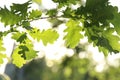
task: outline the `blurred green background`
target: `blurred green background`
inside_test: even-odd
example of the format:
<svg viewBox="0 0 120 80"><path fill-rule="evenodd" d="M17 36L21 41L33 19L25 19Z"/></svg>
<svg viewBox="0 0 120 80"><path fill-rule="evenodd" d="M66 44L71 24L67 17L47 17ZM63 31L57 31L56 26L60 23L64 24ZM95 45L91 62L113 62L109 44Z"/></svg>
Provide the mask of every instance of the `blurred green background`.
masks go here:
<svg viewBox="0 0 120 80"><path fill-rule="evenodd" d="M13 65L15 67L14 74L13 76L12 74L11 80L120 80L120 67L119 65L120 59L116 59L114 63L115 63L115 65L112 65L107 59L107 57L104 57L104 61L99 64L104 64L100 67L97 66L99 66L98 62L96 62L93 60L92 53L86 51L84 46L87 46L85 45L79 45L81 46L77 46L74 50L74 55L72 56L65 56L60 60L59 61L53 60L49 60L45 58L45 56L33 60L24 65L21 69L18 68ZM11 68L9 67L7 68L6 69L6 74L10 75L11 73L8 74L7 71L8 70ZM99 58L100 56L98 55L97 57ZM116 60L118 62L116 65Z"/></svg>

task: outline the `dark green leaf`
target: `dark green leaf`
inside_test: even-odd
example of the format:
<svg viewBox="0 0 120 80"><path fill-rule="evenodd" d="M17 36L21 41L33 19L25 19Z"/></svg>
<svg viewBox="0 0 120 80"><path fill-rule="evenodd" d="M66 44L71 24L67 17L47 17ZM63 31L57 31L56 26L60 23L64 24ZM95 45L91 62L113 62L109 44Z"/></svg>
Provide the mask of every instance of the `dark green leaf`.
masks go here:
<svg viewBox="0 0 120 80"><path fill-rule="evenodd" d="M52 16L53 16L53 17L57 15L58 12L57 9L52 9L48 11L47 10L47 15Z"/></svg>
<svg viewBox="0 0 120 80"><path fill-rule="evenodd" d="M12 38L18 42L20 42L20 43L24 42L27 37L26 33L22 32L24 33L16 32L18 33L13 33Z"/></svg>
<svg viewBox="0 0 120 80"><path fill-rule="evenodd" d="M30 6L29 6L31 3L31 1L28 1L28 2L21 4L17 4L13 3L13 5L11 7L11 12L15 13L16 14L17 14L23 18L21 19L26 19L27 15L28 17L27 11L29 7L30 9Z"/></svg>
<svg viewBox="0 0 120 80"><path fill-rule="evenodd" d="M115 10L113 11L114 19L110 20L110 21L114 26L115 29L118 35L119 34L120 36L120 20L119 22L120 18L120 13L118 13L118 11L117 7L114 7Z"/></svg>
<svg viewBox="0 0 120 80"><path fill-rule="evenodd" d="M114 29L108 29L108 30L104 32L104 36L107 40L108 38L109 43L113 49L114 50L120 51L120 45L119 47L120 43L119 44L120 39L119 36L115 35L113 35Z"/></svg>
<svg viewBox="0 0 120 80"><path fill-rule="evenodd" d="M0 17L1 22L2 22L6 25L4 26L9 25L14 25L18 23L20 20L21 22L21 17L20 19L19 15L15 14L10 11L5 7L4 10L2 7L0 10L0 15L1 19Z"/></svg>

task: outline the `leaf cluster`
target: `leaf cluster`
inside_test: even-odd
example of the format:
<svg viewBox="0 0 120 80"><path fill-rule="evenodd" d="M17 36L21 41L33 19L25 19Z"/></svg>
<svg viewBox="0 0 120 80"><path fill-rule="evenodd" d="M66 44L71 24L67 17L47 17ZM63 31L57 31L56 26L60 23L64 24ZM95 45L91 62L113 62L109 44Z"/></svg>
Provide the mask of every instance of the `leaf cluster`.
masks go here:
<svg viewBox="0 0 120 80"><path fill-rule="evenodd" d="M16 46L14 48L12 55L12 63L16 65L16 66L20 68L21 67L29 60L30 60L37 57L37 55L38 51L34 50L34 47L33 40L37 40L39 42L41 40L45 46L46 45L49 43L53 43L56 39L57 41L58 36L59 36L57 32L54 30L50 29L41 31L40 29L34 28L30 25L30 21L31 22L35 20L37 20L41 18L42 12L41 10L34 10L34 9L30 11L29 8L30 8L30 4L33 4L31 3L33 2L30 1L26 2L22 4L15 4L14 2L12 6L10 6L10 9L5 8L7 7L1 8L0 9L0 20L3 24L4 22L5 27L10 26L10 29L9 30L0 32L1 33L0 36L2 37L8 35L9 33L13 36L11 38L15 40ZM2 42L4 40L0 39L0 63L3 63L3 58L7 57L2 52L4 49L2 45L3 45ZM22 28L23 30L24 31L19 31L19 28Z"/></svg>
<svg viewBox="0 0 120 80"><path fill-rule="evenodd" d="M120 28L119 25L120 25L119 21L120 13L118 11L117 7L111 6L108 0L86 0L86 1L85 5L79 4L80 6L75 9L74 9L70 6L68 6L67 1L71 4L73 5L74 4L70 2L72 1L67 0L64 2L57 0L52 0L60 5L61 5L62 2L66 7L65 11L64 9L62 17L63 16L70 19L74 20L75 22L79 21L79 23L82 23L82 30L80 30L80 32L85 32L84 36L87 36L88 38L88 42L93 43L93 46L97 46L99 49L99 51L101 51L106 55L108 55L108 53L113 53L111 52L118 53L120 51L119 47L119 43L120 39L119 36L120 32ZM65 38L66 40L67 46L69 46L68 43L69 42L69 45L72 40L73 38L74 43L77 43L78 41L78 39L76 41L76 38L81 38L80 39L82 38L77 36L75 38L72 33L76 32L74 31L79 31L79 29L81 29L80 25L78 28L74 29L70 32L69 27L65 30L71 37L67 37ZM70 23L71 27L73 28L76 23ZM71 39L70 41L67 41L67 40ZM81 33L77 33L77 35L79 34ZM110 26L113 25L113 27ZM115 35L113 34L116 33ZM77 44L74 46L75 47ZM62 7L64 7L63 5Z"/></svg>
<svg viewBox="0 0 120 80"><path fill-rule="evenodd" d="M0 37L1 37L5 36L12 32L12 39L16 40L17 45L14 50L12 55L13 61L14 64L19 67L22 67L23 64L26 63L26 60L30 60L36 57L38 52L34 50L34 46L33 45L32 40L41 41L42 41L44 45L46 45L50 43L52 44L58 39L59 35L56 30L52 29L45 30L41 30L30 25L32 24L29 24L33 21L41 19L48 19L52 24L53 22L53 26L57 26L64 23L66 24L66 28L64 31L66 34L63 39L64 39L67 47L71 48L75 48L79 43L82 38L87 36L88 37L88 41L89 43L93 43L93 46L97 46L101 52L102 52L106 55L113 52L116 53L120 52L120 46L119 48L120 42L119 44L120 38L120 21L119 23L120 18L120 14L118 11L117 7L111 6L108 0L86 0L85 4L82 3L82 0L74 0L76 1L70 0L52 0L53 2L57 4L57 8L44 11L40 10L30 10L30 5L32 4L32 0L29 1L22 4L17 4L13 3L13 5L8 10L6 7L2 8L0 8L0 21L5 24L5 27L10 25L10 29L6 31L0 32ZM1 62L5 56L1 55L4 57L0 57ZM49 17L42 17L42 13L43 14ZM19 31L19 27L23 29L23 31ZM78 5L78 7L74 8L72 7L75 6ZM4 47L0 46L0 47L0 49L4 49L2 48ZM0 45L4 44L0 42ZM1 39L0 41L4 41ZM63 18L61 19L58 18ZM2 50L0 52L1 53Z"/></svg>

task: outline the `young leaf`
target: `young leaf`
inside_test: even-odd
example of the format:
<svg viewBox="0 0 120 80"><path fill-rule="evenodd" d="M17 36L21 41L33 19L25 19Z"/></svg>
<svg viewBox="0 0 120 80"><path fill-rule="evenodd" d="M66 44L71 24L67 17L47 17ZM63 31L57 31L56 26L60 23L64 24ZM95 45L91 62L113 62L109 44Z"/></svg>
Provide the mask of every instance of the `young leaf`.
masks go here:
<svg viewBox="0 0 120 80"><path fill-rule="evenodd" d="M40 10L33 10L30 12L29 19L35 19L41 17L42 13Z"/></svg>
<svg viewBox="0 0 120 80"><path fill-rule="evenodd" d="M29 51L28 50L25 54L26 56L26 60L29 60L34 58L38 55L36 53L38 52L30 48Z"/></svg>
<svg viewBox="0 0 120 80"><path fill-rule="evenodd" d="M40 41L40 37L39 37L41 33L39 29L35 28L34 28L30 31L29 32L29 33L32 38L38 40L36 41Z"/></svg>
<svg viewBox="0 0 120 80"><path fill-rule="evenodd" d="M19 49L20 49L18 53L22 56L20 57L22 57L26 60L29 60L35 58L37 55L37 50L36 52L33 48L33 44L29 42L26 42L26 44L23 44L19 45Z"/></svg>
<svg viewBox="0 0 120 80"><path fill-rule="evenodd" d="M33 38L38 40L38 41L42 40L43 44L46 45L49 43L51 43L52 44L56 39L57 41L57 39L59 36L59 34L55 31L51 29L45 30L44 29L41 33L41 31L37 29L33 29L32 33L31 31L30 34Z"/></svg>
<svg viewBox="0 0 120 80"><path fill-rule="evenodd" d="M56 39L60 36L59 35L57 32L50 29L46 30L47 31L43 30L40 35L40 38L45 46L46 45L49 43L51 43L51 44L56 40L58 40Z"/></svg>
<svg viewBox="0 0 120 80"><path fill-rule="evenodd" d="M16 48L13 53L12 56L13 61L11 62L14 64L18 67L21 68L23 65L24 64L26 63L26 59L25 61L23 57L22 58L20 54L17 53L21 50L18 48Z"/></svg>
<svg viewBox="0 0 120 80"><path fill-rule="evenodd" d="M64 32L67 32L67 34L64 38L66 41L66 45L72 48L75 48L75 45L76 47L79 42L82 37L83 39L83 35L81 34L80 33L81 29L82 31L82 27L79 26L79 22L78 21L70 20L66 23L67 29L66 28Z"/></svg>

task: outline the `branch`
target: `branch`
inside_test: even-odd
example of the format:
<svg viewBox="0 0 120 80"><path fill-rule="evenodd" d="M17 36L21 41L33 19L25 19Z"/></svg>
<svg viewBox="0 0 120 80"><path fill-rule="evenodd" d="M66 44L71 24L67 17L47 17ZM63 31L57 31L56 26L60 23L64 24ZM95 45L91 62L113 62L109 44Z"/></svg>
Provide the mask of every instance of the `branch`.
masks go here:
<svg viewBox="0 0 120 80"><path fill-rule="evenodd" d="M31 22L35 20L43 19L47 19L51 18L49 19L58 18L62 18L64 16L49 16L47 17L42 17L30 20L29 21Z"/></svg>

